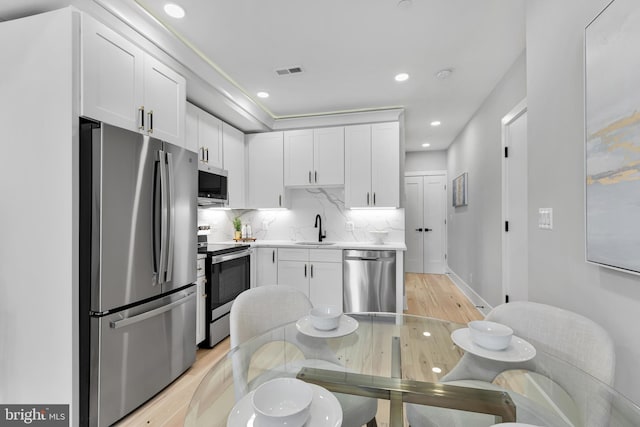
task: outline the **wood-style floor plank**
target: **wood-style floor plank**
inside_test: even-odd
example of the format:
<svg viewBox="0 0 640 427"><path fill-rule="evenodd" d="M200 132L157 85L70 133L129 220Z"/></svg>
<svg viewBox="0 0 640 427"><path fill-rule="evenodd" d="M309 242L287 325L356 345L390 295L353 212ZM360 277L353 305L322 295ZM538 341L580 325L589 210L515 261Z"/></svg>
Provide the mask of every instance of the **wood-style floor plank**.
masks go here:
<svg viewBox="0 0 640 427"><path fill-rule="evenodd" d="M198 349L195 364L179 378L134 412L115 425L122 427L156 426L161 427L182 427L191 398L206 373L230 350L228 337L212 349ZM443 319L458 323L466 323L472 320L483 319L482 315L457 288L446 275L438 275L407 273L405 277L405 286L408 310L404 313ZM378 421L378 426L383 427L388 426L388 402L380 401Z"/></svg>

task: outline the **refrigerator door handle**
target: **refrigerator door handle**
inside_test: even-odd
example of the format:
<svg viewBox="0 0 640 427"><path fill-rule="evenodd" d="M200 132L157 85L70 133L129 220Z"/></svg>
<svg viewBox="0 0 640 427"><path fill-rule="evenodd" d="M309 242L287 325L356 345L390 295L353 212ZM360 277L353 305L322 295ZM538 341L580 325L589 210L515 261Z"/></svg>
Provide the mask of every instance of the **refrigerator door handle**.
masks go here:
<svg viewBox="0 0 640 427"><path fill-rule="evenodd" d="M132 317L110 322L110 327L114 329L118 329L124 327L143 321L161 314L171 310L176 307L189 301L193 297L196 295L193 292L180 299L166 305L151 310Z"/></svg>
<svg viewBox="0 0 640 427"><path fill-rule="evenodd" d="M167 236L167 224L168 220L167 199L168 195L166 159L166 153L160 149L158 152L160 164L160 168L161 212L160 246L160 265L158 271L159 273L158 284L163 284L166 280L167 258L167 246L166 242Z"/></svg>
<svg viewBox="0 0 640 427"><path fill-rule="evenodd" d="M169 193L168 202L169 223L168 236L168 248L166 274L166 281L172 281L172 273L174 261L175 228L175 178L173 160L173 156L171 153L167 153L168 186Z"/></svg>

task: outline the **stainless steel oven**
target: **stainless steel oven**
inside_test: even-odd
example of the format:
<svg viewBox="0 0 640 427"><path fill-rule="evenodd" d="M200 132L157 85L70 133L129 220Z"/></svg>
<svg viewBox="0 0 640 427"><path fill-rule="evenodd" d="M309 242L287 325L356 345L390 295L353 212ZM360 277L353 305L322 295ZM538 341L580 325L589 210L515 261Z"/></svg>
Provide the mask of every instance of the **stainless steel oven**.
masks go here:
<svg viewBox="0 0 640 427"><path fill-rule="evenodd" d="M207 245L206 275L207 281L205 288L206 292L205 314L206 336L201 346L211 348L229 335L229 320L231 307L236 296L250 287L250 262L251 248L247 245Z"/></svg>

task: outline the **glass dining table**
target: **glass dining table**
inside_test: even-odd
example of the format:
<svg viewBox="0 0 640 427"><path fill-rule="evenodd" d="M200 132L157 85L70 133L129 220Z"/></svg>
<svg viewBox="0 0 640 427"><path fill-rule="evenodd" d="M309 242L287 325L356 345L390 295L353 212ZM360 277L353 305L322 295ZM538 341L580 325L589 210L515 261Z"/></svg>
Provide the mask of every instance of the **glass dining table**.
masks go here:
<svg viewBox="0 0 640 427"><path fill-rule="evenodd" d="M610 387L575 367L547 353L534 342L525 342L529 347L510 349L509 353L475 354L465 357L480 357L487 362L515 368L498 376L494 382L511 393L498 389L482 389L441 382L441 378L451 371L465 354L474 350L464 341L466 325L433 318L389 313L352 313L342 317L339 328L332 331L320 331L313 328L308 317L281 326L232 348L205 376L192 397L184 423L185 427L253 426L254 416L250 396L258 386L272 379L283 377L293 377L335 393L350 394L378 399L378 424L400 427L408 425L405 413L407 403L441 410L485 414L487 427L502 422L515 422L522 399L512 397L521 395L536 401L535 410L552 412L548 419L559 420L557 425L593 427L588 422L593 405L605 405L608 426L640 426L640 408ZM579 381L583 396L570 396L561 386L560 378L554 378L556 372L570 373L573 381ZM340 425L341 416L336 416L334 425L327 415L322 423L307 422L306 427Z"/></svg>

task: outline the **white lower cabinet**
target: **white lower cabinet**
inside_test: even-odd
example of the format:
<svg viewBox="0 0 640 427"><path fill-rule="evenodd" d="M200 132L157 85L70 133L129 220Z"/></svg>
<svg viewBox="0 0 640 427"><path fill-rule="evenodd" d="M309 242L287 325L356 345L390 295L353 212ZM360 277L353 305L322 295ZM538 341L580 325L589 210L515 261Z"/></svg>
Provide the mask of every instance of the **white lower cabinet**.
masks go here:
<svg viewBox="0 0 640 427"><path fill-rule="evenodd" d="M203 341L206 335L205 305L206 297L206 282L205 263L206 259L197 259L196 297L196 345Z"/></svg>
<svg viewBox="0 0 640 427"><path fill-rule="evenodd" d="M271 285L278 284L278 248L260 247L262 248L256 248L255 252L257 256L256 259L256 286Z"/></svg>
<svg viewBox="0 0 640 427"><path fill-rule="evenodd" d="M277 256L278 260L277 271L279 285L288 285L299 289L305 293L314 305L323 304L329 304L342 307L342 250L279 248Z"/></svg>

